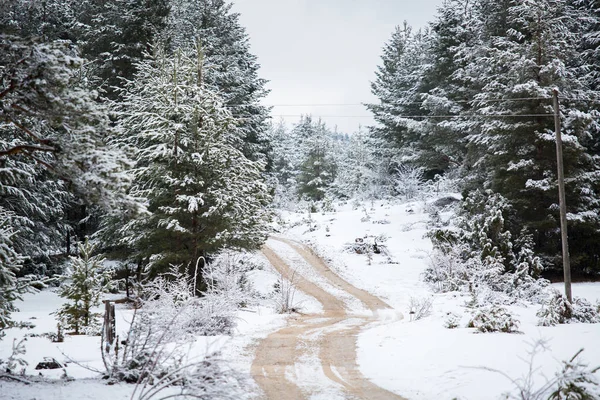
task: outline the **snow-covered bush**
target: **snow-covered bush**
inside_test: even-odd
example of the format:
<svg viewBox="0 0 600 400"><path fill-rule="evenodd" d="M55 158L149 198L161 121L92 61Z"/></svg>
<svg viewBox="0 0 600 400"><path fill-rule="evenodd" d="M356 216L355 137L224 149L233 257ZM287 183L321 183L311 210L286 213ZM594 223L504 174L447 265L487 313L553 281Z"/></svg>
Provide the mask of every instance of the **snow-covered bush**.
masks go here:
<svg viewBox="0 0 600 400"><path fill-rule="evenodd" d="M458 171L455 169L449 171L442 175L438 174L431 180L425 182L427 189L427 191L435 193L454 193L459 192L459 186L458 184L459 180L457 176Z"/></svg>
<svg viewBox="0 0 600 400"><path fill-rule="evenodd" d="M208 289L200 297L195 295L196 284L176 267L172 267L169 273L159 277L144 287L144 298L140 308L136 310L121 355L116 348L113 354L105 356L105 363L110 376L114 379L128 382L151 381L162 380L166 375L175 380L184 379L179 375L188 373L201 365L187 360L187 352L197 336L207 336L230 334L235 324L236 312L239 307L245 306L254 301L253 294L244 273L255 267L245 254L231 251L224 251L205 267L205 280Z"/></svg>
<svg viewBox="0 0 600 400"><path fill-rule="evenodd" d="M24 374L25 368L28 364L26 360L21 357L26 354L26 348L24 342L28 339L25 337L18 341L17 342L17 338L13 338L12 350L11 354L6 361L0 359L0 370L5 371L8 373L17 373ZM20 371L17 370L21 367Z"/></svg>
<svg viewBox="0 0 600 400"><path fill-rule="evenodd" d="M195 282L188 280L185 274L178 271L174 266L170 273L156 279L146 286L145 291L146 298L140 312L147 315L152 320L153 328L165 332L169 331L171 325L174 336L173 341L183 334L190 334L210 336L230 333L235 323L235 314L239 304L240 297L230 292L219 292L217 281L212 281L211 285L208 290L199 297L194 294ZM178 315L175 320L166 325L167 321L174 315ZM219 269L215 267L213 271Z"/></svg>
<svg viewBox="0 0 600 400"><path fill-rule="evenodd" d="M400 165L396 170L394 177L394 188L396 193L404 199L413 199L423 190L424 186L424 177L423 179L424 169L420 167L416 167L408 165Z"/></svg>
<svg viewBox="0 0 600 400"><path fill-rule="evenodd" d="M420 298L410 297L409 302L409 312L411 321L416 321L427 317L431 315L433 306L433 299L429 297L424 298Z"/></svg>
<svg viewBox="0 0 600 400"><path fill-rule="evenodd" d="M65 328L72 329L76 335L82 333L95 335L99 333L100 326L98 313L92 313L91 308L100 305L100 298L102 294L108 292L112 284L111 279L111 273L103 268L104 259L99 256L92 256L95 247L87 240L79 245L79 257L72 257L66 275L62 276L65 281L59 289L59 295L69 301L63 304L56 314L59 321Z"/></svg>
<svg viewBox="0 0 600 400"><path fill-rule="evenodd" d="M188 350L188 345L194 341L194 331L205 318L195 316L197 302L185 299L185 295L178 299L173 296L166 300L159 299L144 303L141 309L136 310L121 354L116 350L112 357L105 357L105 361L110 377L115 380L133 383L146 380L155 380L181 367L182 360ZM169 302L178 306L170 307ZM199 330L198 335L203 333Z"/></svg>
<svg viewBox="0 0 600 400"><path fill-rule="evenodd" d="M468 258L470 248L465 244L459 244L449 247L443 251L439 250L434 251L430 256L428 266L423 273L423 280L431 284L432 289L436 292L442 293L446 292L467 290L472 280L472 272L477 266L469 265L476 262L472 258Z"/></svg>
<svg viewBox="0 0 600 400"><path fill-rule="evenodd" d="M157 376L155 370L161 368L156 364L150 364L148 370L148 375L157 377L151 381L145 380L137 383L131 399L140 400L165 399L170 398L205 400L222 399L236 400L244 397L247 392L246 387L246 379L233 369L226 366L218 352L212 352L199 360L193 361L186 360L179 366ZM172 388L177 387L175 395Z"/></svg>
<svg viewBox="0 0 600 400"><path fill-rule="evenodd" d="M594 306L586 300L582 298L573 298L573 303L570 303L564 295L557 290L553 290L551 296L543 303L541 308L536 314L539 319L537 325L544 326L554 326L558 324L563 324L571 322L594 323L600 323L600 314L598 308Z"/></svg>
<svg viewBox="0 0 600 400"><path fill-rule="evenodd" d="M180 398L212 399L217 398L240 398L242 393L243 379L234 371L226 367L217 352L208 352L203 356L193 357L191 350L196 339L196 335L179 330L179 322L182 317L182 311L190 306L189 302L174 315L169 317L162 315L165 320L162 326L155 326L157 320L147 313L136 311L122 354L115 353L108 367L109 376L112 381L121 381L137 384L131 399L147 399L172 397L172 387L176 386Z"/></svg>
<svg viewBox="0 0 600 400"><path fill-rule="evenodd" d="M459 327L460 325L461 320L461 316L455 313L451 312L449 312L446 317L445 321L444 322L444 327L448 329L454 329Z"/></svg>
<svg viewBox="0 0 600 400"><path fill-rule="evenodd" d="M577 400L596 399L600 398L600 381L596 374L600 367L590 368L588 364L580 360L579 357L583 351L581 348L569 361L563 361L563 367L556 375L555 379L556 383L556 387L549 396L547 400L557 400L570 399Z"/></svg>
<svg viewBox="0 0 600 400"><path fill-rule="evenodd" d="M344 245L344 252L360 254L365 254L367 257L368 265L372 264L374 254L380 254L386 256L389 262L392 261L391 255L385 244L384 244L388 239L387 235L381 234L376 236L370 235L365 235L364 237L355 239L355 243L348 243Z"/></svg>
<svg viewBox="0 0 600 400"><path fill-rule="evenodd" d="M555 373L554 377L538 376L539 366L536 362L537 357L541 352L550 351L546 340L540 339L531 344L527 353L529 357L521 359L527 364L526 374L518 378L514 378L502 371L490 368L482 368L488 371L502 375L512 383L513 389L509 392L502 394L501 398L505 400L594 400L600 398L600 381L596 375L600 367L591 367L580 358L583 349L579 350L571 359L562 362L562 368Z"/></svg>
<svg viewBox="0 0 600 400"><path fill-rule="evenodd" d="M507 309L503 307L493 305L477 308L468 324L468 327L475 328L480 332L484 333L493 332L498 332L513 333L518 332L519 325L519 321L513 317Z"/></svg>
<svg viewBox="0 0 600 400"><path fill-rule="evenodd" d="M598 307L593 305L588 301L583 298L574 297L572 307L573 308L572 319L574 321L585 323L600 323L600 311Z"/></svg>
<svg viewBox="0 0 600 400"><path fill-rule="evenodd" d="M234 309L238 307L246 307L254 303L257 295L247 277L247 273L252 270L258 268L256 264L252 262L250 255L244 252L229 250L222 250L211 262L207 264L204 270L204 279L207 285L206 297L216 296L224 298L231 302Z"/></svg>
<svg viewBox="0 0 600 400"><path fill-rule="evenodd" d="M539 302L543 301L548 281L537 277L543 268L540 258L533 253L533 243L531 235L523 230L515 239L506 226L506 219L510 216L511 208L503 197L490 191L483 192L477 191L470 195L463 201L462 208L454 222L454 227L430 231L429 235L434 245L434 251L429 265L424 274L424 280L432 284L435 290L443 292L457 290L470 292L477 288L496 303L508 304L520 301Z"/></svg>

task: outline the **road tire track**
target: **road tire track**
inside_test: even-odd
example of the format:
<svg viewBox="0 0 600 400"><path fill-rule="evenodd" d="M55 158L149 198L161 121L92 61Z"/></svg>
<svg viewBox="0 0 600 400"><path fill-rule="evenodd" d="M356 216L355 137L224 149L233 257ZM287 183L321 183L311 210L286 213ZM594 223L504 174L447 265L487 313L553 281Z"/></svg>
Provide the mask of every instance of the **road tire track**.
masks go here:
<svg viewBox="0 0 600 400"><path fill-rule="evenodd" d="M360 331L377 320L373 317L368 317L352 315L343 302L313 282L298 274L270 247L264 245L262 252L275 269L285 278L289 280L293 278L297 289L313 297L322 304L324 314L302 315L291 318L288 326L269 335L259 343L251 369L251 374L268 399L276 400L297 399L307 399L313 394L305 391L298 385L294 367L301 354L300 345L306 342L306 337L311 334L320 333L317 343L319 350L318 354L324 374L329 380L342 387L346 397L352 399L403 400L403 398L376 385L364 377L357 366L357 337ZM334 273L326 264L307 247L297 242L280 238L271 238L287 244L317 271L331 283L359 300L376 316L379 309L392 309L382 300L363 290L355 287Z"/></svg>

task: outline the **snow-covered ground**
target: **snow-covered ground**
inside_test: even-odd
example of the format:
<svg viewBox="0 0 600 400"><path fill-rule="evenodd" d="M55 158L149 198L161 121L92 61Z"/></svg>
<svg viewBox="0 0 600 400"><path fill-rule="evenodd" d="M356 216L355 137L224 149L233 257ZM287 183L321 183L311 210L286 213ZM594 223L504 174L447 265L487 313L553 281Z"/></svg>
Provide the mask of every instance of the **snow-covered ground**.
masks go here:
<svg viewBox="0 0 600 400"><path fill-rule="evenodd" d="M420 200L406 203L371 202L336 205L336 211L325 213L282 213L282 234L310 244L338 274L357 287L369 291L389 304L396 311L385 312L358 337L358 363L363 374L377 385L413 400L462 399L482 400L499 398L500 394L514 388L508 378L480 367L496 369L516 379L528 372L527 352L538 338L547 340L550 349L535 358L537 383L545 382L543 376L551 377L561 367L560 362L573 356L580 348L584 348L583 359L595 366L600 364L600 324L572 324L553 327L538 327L535 314L539 306L511 306L510 310L519 318L521 334L479 334L465 326L469 315L464 306L468 298L458 294L435 294L420 280L432 250L431 242L426 237L430 203ZM103 368L99 337L66 335L64 343L53 343L45 337L29 337L26 343L27 374L36 375L35 365L45 357L52 357L61 362L68 361L67 375L76 381L60 380L63 370L41 371L44 376L58 379L54 384L36 383L28 386L0 379L0 398L12 400L31 399L43 390L43 399L125 399L131 396L133 385L106 385L98 377ZM249 374L256 342L285 325L287 317L275 314L273 300L270 296L279 277L258 253L257 260L265 267L250 272L248 279L264 299L238 314L237 328L232 336L198 338L197 352L220 350L224 359L239 371ZM9 329L0 344L0 358L6 359L10 355L13 339L56 331L56 320L53 314L64 301L51 289L28 295L16 305L21 310L13 314L14 320L33 323L35 327L31 330ZM346 245L354 243L357 238L368 240L378 235L389 254L374 254L370 263L366 255L343 251ZM303 274L311 278L311 270L286 244L272 240L267 244ZM300 360L296 374L315 384L324 385L319 373L315 354L306 353L306 360ZM408 310L411 298L433 298L433 314L425 319L412 322ZM594 283L573 284L573 293L594 303L600 299L600 284ZM319 286L343 299L349 308L363 313L364 308L343 294L340 290L321 279ZM321 313L320 304L310 297L298 292L295 298L304 312ZM117 309L117 329L122 338L132 316L132 311L119 305ZM444 329L444 322L450 312L462 315L461 328ZM326 393L339 393L322 386ZM563 290L563 284L553 284L559 290ZM397 319L400 312L405 319Z"/></svg>
<svg viewBox="0 0 600 400"><path fill-rule="evenodd" d="M579 349L584 348L582 358L594 366L600 366L600 324L573 324L539 328L535 314L539 306L513 306L508 308L519 318L521 334L477 334L474 329L464 327L469 316L463 305L469 298L456 294L434 294L421 280L421 274L427 265L432 247L430 240L426 238L429 202L421 200L402 204L379 202L359 204L350 202L344 205L336 205L336 213L284 213L282 218L292 226L286 233L311 244L323 256L330 259L330 263L338 273L355 286L365 289L385 300L394 308L404 313L405 320L377 325L359 335L359 362L362 372L377 385L414 400L461 399L483 400L500 398L501 393L515 389L510 380L498 373L491 372L480 367L496 369L515 379L526 375L529 368L528 353L533 342L543 339L548 341L549 350L541 353L535 358L536 382L540 385L546 382L544 376L551 377L562 367L560 361L571 358ZM345 245L353 243L356 238L384 235L388 238L384 243L389 251L392 263L384 255L374 255L370 266L366 256L343 251ZM408 306L411 298L433 297L433 315L422 320L410 322ZM580 283L573 285L573 296L584 297L594 303L600 299L600 283ZM447 330L443 324L449 312L462 315L461 328ZM554 284L558 290L563 290L563 284Z"/></svg>
<svg viewBox="0 0 600 400"><path fill-rule="evenodd" d="M46 289L37 293L27 293L22 300L15 303L19 311L13 313L11 318L17 322L29 322L35 326L30 329L6 329L6 335L0 342L0 358L5 360L11 355L13 340L19 341L26 335L26 354L19 357L27 362L25 369L25 376L35 376L41 378L29 385L0 379L0 400L29 400L38 397L43 391L43 399L48 400L87 399L91 400L120 399L129 399L136 385L126 384L108 385L99 377L105 371L100 350L100 336L72 335L65 334L63 343L54 343L42 334L57 332L57 321L53 313L66 301L59 297L54 289ZM285 325L286 317L275 313L269 295L278 276L268 266L265 260L265 269L258 269L250 272L248 279L256 289L265 299L246 309L238 311L236 328L232 336L198 337L193 347L191 357L201 357L206 354L218 351L230 367L249 375L251 362L253 357L253 343ZM122 304L116 304L116 324L117 334L121 338L125 338L134 312ZM34 370L37 364L46 357L53 358L67 367L63 369L47 370ZM104 296L109 299L122 298L123 294ZM102 308L95 308L94 312L102 312ZM261 255L256 255L258 261ZM301 293L298 298L303 299Z"/></svg>

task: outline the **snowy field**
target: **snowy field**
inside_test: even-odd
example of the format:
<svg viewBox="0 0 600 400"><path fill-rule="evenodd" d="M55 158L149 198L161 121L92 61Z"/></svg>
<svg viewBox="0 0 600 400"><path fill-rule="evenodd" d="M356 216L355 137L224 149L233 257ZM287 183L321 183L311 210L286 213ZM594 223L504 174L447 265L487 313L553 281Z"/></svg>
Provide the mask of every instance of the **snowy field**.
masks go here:
<svg viewBox="0 0 600 400"><path fill-rule="evenodd" d="M413 400L463 399L468 400L498 399L503 392L514 390L514 386L506 376L482 368L495 369L515 379L525 376L529 368L528 353L532 343L540 339L547 340L548 350L538 354L534 361L536 384L541 384L561 368L561 360L567 360L583 347L583 359L595 366L600 364L600 324L573 324L539 328L535 314L539 306L510 306L520 323L520 334L480 334L465 326L470 315L464 305L469 296L457 294L435 294L420 280L430 258L432 246L426 235L431 204L423 200L403 204L382 202L336 205L336 212L302 213L283 212L279 235L295 238L311 245L339 275L357 287L368 291L386 301L395 310L379 315L379 319L361 333L358 340L358 362L362 373L375 384ZM13 314L15 320L35 324L31 330L9 329L0 344L0 358L9 357L13 340L27 334L26 374L36 376L39 372L33 368L46 356L67 364L66 371L68 379L61 379L64 370L42 370L43 377L57 379L53 384L40 382L28 386L0 379L0 400L22 400L36 398L43 389L43 400L108 399L126 399L131 397L133 385L118 384L109 386L99 379L103 366L99 351L100 337L65 335L65 343L53 343L41 334L57 331L53 313L64 302L53 290L45 290L36 294L29 294L16 306L21 310ZM285 325L286 317L275 314L273 300L269 297L279 278L260 253L255 258L265 267L250 272L248 278L263 300L238 313L237 326L232 336L199 337L195 347L196 356L219 350L229 366L249 375L256 342ZM286 244L270 239L268 245L305 275L310 276L310 268ZM370 263L367 256L343 250L360 238L367 241L379 236L378 243L387 254L374 254ZM419 321L411 321L409 306L411 298L433 298L433 314ZM600 299L600 283L579 283L573 285L573 293L594 303ZM299 374L315 384L323 383L314 358L300 361ZM303 312L321 313L320 304L310 297L298 292L295 299ZM117 329L122 338L131 320L133 311L117 305ZM364 314L363 306L347 298L336 288L326 282L317 282L328 291L339 296L350 308ZM460 329L445 329L443 323L451 312L462 316ZM257 387L251 382L247 393L257 392ZM442 212L442 218L449 218L449 212ZM563 284L553 284L560 291Z"/></svg>
<svg viewBox="0 0 600 400"><path fill-rule="evenodd" d="M27 385L7 380L0 380L0 400L28 400L39 398L46 400L117 400L130 399L136 385L120 383L108 385L100 378L104 370L100 349L100 336L76 336L66 335L63 343L54 343L43 335L47 333L56 333L57 322L53 314L64 301L53 289L47 289L34 294L30 293L25 295L23 301L17 301L16 305L19 310L11 315L16 322L29 322L35 326L30 329L8 329L5 336L0 343L0 359L6 359L10 356L14 338L18 341L27 336L25 344L27 353L20 357L26 361L25 374L34 383ZM236 327L232 336L198 337L193 347L191 357L202 357L207 353L220 352L227 365L249 375L253 354L253 343L286 324L286 317L275 313L270 300L265 300L246 309L238 311ZM251 271L248 278L259 293L264 296L268 295L277 279L276 274L266 267L265 269ZM124 338L131 322L133 311L117 303L116 308L116 329L120 338ZM37 364L46 357L53 358L62 364L67 366L63 369L47 370L34 370ZM124 295L107 295L107 299L115 299ZM249 392L254 391L253 383L249 382ZM101 308L96 308L95 312L103 312ZM42 391L44 397L38 397Z"/></svg>
<svg viewBox="0 0 600 400"><path fill-rule="evenodd" d="M545 382L544 376L551 378L561 367L561 360L570 359L579 349L584 348L583 359L594 366L600 366L600 324L571 324L552 327L538 327L536 314L539 305L509 307L520 322L520 334L492 333L484 334L476 333L474 328L465 328L469 315L464 306L469 296L454 294L434 294L421 280L421 274L427 265L432 248L430 240L426 238L429 202L414 201L406 204L374 203L336 205L336 213L284 213L283 218L293 227L286 233L313 245L321 255L329 258L336 271L355 286L365 289L385 300L394 308L404 313L405 318L398 322L381 324L363 332L359 338L359 362L363 373L376 384L410 399L420 400L457 399L483 400L500 398L501 393L515 389L510 381L500 374L485 370L481 367L496 369L515 379L525 376L529 368L528 353L533 343L541 338L547 341L549 349L540 353L534 360L537 386ZM374 255L370 266L366 256L343 251L345 246L354 242L356 238L384 235L388 238L384 243L389 251L392 263L384 255ZM419 321L410 322L408 305L411 298L433 297L433 312L431 316ZM600 297L600 283L579 283L573 285L573 295L586 298L594 304ZM461 328L447 330L443 324L449 312L462 315ZM563 290L564 284L553 284L559 290Z"/></svg>

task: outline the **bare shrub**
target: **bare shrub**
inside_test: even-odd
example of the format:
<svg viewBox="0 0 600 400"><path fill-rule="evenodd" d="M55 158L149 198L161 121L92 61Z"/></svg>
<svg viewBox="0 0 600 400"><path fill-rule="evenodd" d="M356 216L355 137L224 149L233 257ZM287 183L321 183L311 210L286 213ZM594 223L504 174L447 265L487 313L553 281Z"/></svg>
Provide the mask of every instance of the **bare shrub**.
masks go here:
<svg viewBox="0 0 600 400"><path fill-rule="evenodd" d="M429 297L425 298L420 298L410 297L409 303L409 307L410 321L416 321L425 318L431 315L433 306L433 299Z"/></svg>
<svg viewBox="0 0 600 400"><path fill-rule="evenodd" d="M291 276L287 277L280 273L274 287L276 311L281 314L296 312L299 310L299 306L295 303L296 286L297 282L296 271L292 271Z"/></svg>
<svg viewBox="0 0 600 400"><path fill-rule="evenodd" d="M233 372L223 368L216 354L209 352L205 357L191 358L190 353L198 336L207 336L232 333L237 307L246 300L242 275L233 256L207 267L208 290L200 298L194 295L196 284L175 268L145 287L145 300L141 302L141 307L135 311L126 340L118 344L103 355L109 378L113 380L138 384L133 399L163 398L163 392L168 394L171 386L176 385L181 388L180 397L190 396L201 399L224 398L233 398L241 393L237 388L239 383ZM119 344L124 346L119 350Z"/></svg>
<svg viewBox="0 0 600 400"><path fill-rule="evenodd" d="M424 178L423 180L424 169L420 167L416 167L407 165L400 165L396 170L394 177L394 188L396 193L405 199L413 199L424 189Z"/></svg>
<svg viewBox="0 0 600 400"><path fill-rule="evenodd" d="M229 300L232 304L232 308L241 307L247 307L252 305L256 302L257 294L247 278L247 273L252 270L258 268L248 253L230 250L226 250L219 253L215 259L206 265L204 272L204 278L208 287L205 296L209 297L214 296L223 298Z"/></svg>
<svg viewBox="0 0 600 400"><path fill-rule="evenodd" d="M462 291L468 289L472 279L469 264L470 260L465 261L464 253L469 251L469 247L462 245L450 246L447 251L435 251L430 255L430 259L428 265L423 274L423 280L431 284L433 290L440 293L455 291Z"/></svg>

